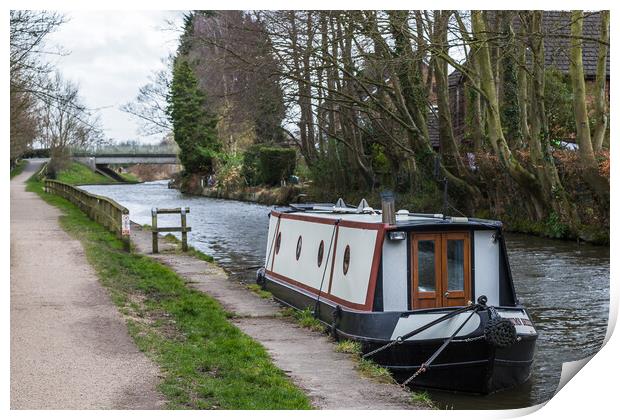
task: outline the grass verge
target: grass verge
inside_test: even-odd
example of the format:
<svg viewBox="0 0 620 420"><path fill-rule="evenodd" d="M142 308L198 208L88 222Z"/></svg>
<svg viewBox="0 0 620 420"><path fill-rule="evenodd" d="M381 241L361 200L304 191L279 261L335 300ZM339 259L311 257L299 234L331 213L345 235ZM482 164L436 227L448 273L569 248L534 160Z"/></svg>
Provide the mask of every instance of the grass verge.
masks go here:
<svg viewBox="0 0 620 420"><path fill-rule="evenodd" d="M71 162L68 167L57 174L57 180L72 185L104 184L113 184L118 182L110 178L94 172L87 166L77 162ZM137 182L137 178L133 176L127 176L127 174L118 174L128 182Z"/></svg>
<svg viewBox="0 0 620 420"><path fill-rule="evenodd" d="M60 219L61 226L70 234L82 242L88 259L97 272L101 282L108 290L114 302L125 316L129 332L139 348L158 364L164 377L158 387L168 400L168 408L211 409L311 409L309 399L271 361L265 349L229 322L230 315L213 298L187 287L182 278L165 266L147 257L123 252L123 244L112 234L83 214L79 209L60 197L43 193L41 182L31 179L28 183L28 189L37 193L47 202L60 208L64 214Z"/></svg>
<svg viewBox="0 0 620 420"><path fill-rule="evenodd" d="M247 284L246 287L251 291L263 299L269 299L273 298L273 294L272 293L268 291L263 289L260 285L256 284Z"/></svg>
<svg viewBox="0 0 620 420"><path fill-rule="evenodd" d="M429 408L436 408L435 404L427 391L421 391L419 392L412 392L411 395L411 401L415 404L419 405L423 405Z"/></svg>
<svg viewBox="0 0 620 420"><path fill-rule="evenodd" d="M362 351L360 342L348 340L341 340L336 345L336 351L339 352L353 355L357 370L363 376L382 383L396 383L388 369L382 367L370 360L364 359L361 356ZM435 408L434 404L427 391L416 392L412 391L410 398L411 402L415 405L423 405L429 408Z"/></svg>
<svg viewBox="0 0 620 420"><path fill-rule="evenodd" d="M388 369L382 367L370 360L361 358L361 343L349 340L342 340L337 343L336 347L336 351L342 353L351 354L356 362L356 368L361 375L361 376L369 378L381 383L396 383Z"/></svg>
<svg viewBox="0 0 620 420"><path fill-rule="evenodd" d="M313 331L324 333L327 331L325 325L316 318L315 318L311 309L307 308L303 310L298 310L291 307L287 307L281 311L282 316L291 318L295 320L301 327L309 329Z"/></svg>
<svg viewBox="0 0 620 420"><path fill-rule="evenodd" d="M27 161L23 160L22 160L14 166L10 171L10 179L11 179L18 175L22 173L23 170L27 164Z"/></svg>
<svg viewBox="0 0 620 420"><path fill-rule="evenodd" d="M188 245L188 251L183 254L189 255L201 260L212 263L214 262L214 258L211 256L200 251L193 247ZM165 240L175 244L179 245L183 242L173 234L169 233L164 236ZM150 225L143 225L143 228L151 230ZM177 250L178 253L183 253L180 247Z"/></svg>

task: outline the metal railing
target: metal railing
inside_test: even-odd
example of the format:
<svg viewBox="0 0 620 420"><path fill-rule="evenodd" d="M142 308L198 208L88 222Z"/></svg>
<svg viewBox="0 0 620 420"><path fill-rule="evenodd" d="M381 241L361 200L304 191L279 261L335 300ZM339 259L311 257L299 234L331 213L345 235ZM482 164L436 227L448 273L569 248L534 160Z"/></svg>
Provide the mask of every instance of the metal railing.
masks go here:
<svg viewBox="0 0 620 420"><path fill-rule="evenodd" d="M45 191L49 193L53 193L66 199L77 206L93 220L117 235L117 237L123 241L125 250L130 251L130 231L129 210L111 199L101 196L89 193L77 187L55 180L45 179Z"/></svg>

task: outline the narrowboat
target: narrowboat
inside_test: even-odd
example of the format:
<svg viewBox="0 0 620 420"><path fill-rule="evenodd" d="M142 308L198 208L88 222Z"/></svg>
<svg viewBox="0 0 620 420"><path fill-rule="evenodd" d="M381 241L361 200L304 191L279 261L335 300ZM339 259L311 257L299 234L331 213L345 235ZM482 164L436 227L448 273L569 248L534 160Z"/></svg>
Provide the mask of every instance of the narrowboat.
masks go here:
<svg viewBox="0 0 620 420"><path fill-rule="evenodd" d="M393 198L382 201L382 210L370 208L364 199L358 207L347 206L341 199L335 204L295 204L271 210L264 267L257 271L257 282L283 304L299 309L311 308L316 318L330 327L332 335L339 340L346 339L360 342L363 356L389 369L400 384L418 387L484 394L512 387L528 380L534 357L537 333L529 316L515 294L501 222L472 218L413 213L406 210L395 211Z"/></svg>

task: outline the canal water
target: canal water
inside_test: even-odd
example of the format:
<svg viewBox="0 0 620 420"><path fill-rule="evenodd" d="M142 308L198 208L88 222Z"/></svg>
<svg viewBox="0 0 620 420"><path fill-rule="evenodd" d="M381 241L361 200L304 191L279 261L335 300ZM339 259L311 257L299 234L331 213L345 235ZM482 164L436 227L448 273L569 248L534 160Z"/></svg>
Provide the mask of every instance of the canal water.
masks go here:
<svg viewBox="0 0 620 420"><path fill-rule="evenodd" d="M609 309L609 248L546 239L523 235L507 234L506 241L517 294L531 315L539 334L534 367L531 379L520 387L488 396L477 396L438 392L429 393L438 408L459 409L496 409L525 407L544 402L552 397L558 385L562 362L581 359L593 354L600 348L606 333ZM84 190L112 198L129 209L132 221L141 224L151 224L151 207L190 207L187 224L193 228L188 238L192 246L212 256L238 281L253 282L256 266L262 265L267 241L268 215L271 207L258 204L185 195L176 190L168 189L165 181L139 184L83 186ZM159 215L159 226L179 226L179 215Z"/></svg>

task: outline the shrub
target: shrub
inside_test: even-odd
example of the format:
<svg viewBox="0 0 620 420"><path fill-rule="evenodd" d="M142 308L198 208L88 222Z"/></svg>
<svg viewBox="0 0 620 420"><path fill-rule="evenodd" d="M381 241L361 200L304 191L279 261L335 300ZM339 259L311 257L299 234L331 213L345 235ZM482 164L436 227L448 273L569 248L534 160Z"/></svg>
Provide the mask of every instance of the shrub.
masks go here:
<svg viewBox="0 0 620 420"><path fill-rule="evenodd" d="M260 184L259 163L259 152L262 145L255 144L249 147L244 153L242 165L241 174L245 179L248 185L254 186Z"/></svg>
<svg viewBox="0 0 620 420"><path fill-rule="evenodd" d="M259 178L262 183L269 185L277 185L283 179L287 179L293 174L296 164L296 151L291 148L269 147L264 147L259 148L258 157Z"/></svg>
<svg viewBox="0 0 620 420"><path fill-rule="evenodd" d="M245 181L241 173L242 167L242 161L239 155L231 154L220 154L218 161L218 168L216 172L217 185L226 191L235 191L245 187Z"/></svg>

